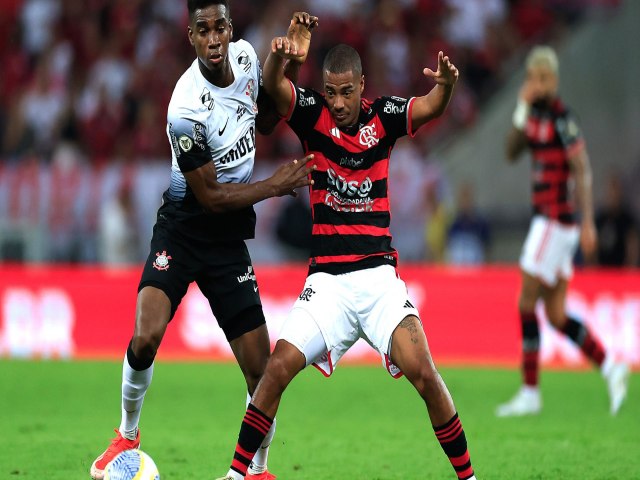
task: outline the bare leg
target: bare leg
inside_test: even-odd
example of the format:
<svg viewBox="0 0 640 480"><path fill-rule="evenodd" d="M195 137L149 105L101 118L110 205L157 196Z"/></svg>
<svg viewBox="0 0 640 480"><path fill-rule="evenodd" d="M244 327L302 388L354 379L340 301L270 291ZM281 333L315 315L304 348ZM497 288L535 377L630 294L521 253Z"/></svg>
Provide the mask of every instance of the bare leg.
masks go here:
<svg viewBox="0 0 640 480"><path fill-rule="evenodd" d="M450 461L459 479L470 479L475 478L468 451L466 437L450 394L434 364L429 349L425 333L418 318L414 316L409 316L402 320L395 330L392 337L391 358L394 364L400 368L424 401L437 438Z"/></svg>

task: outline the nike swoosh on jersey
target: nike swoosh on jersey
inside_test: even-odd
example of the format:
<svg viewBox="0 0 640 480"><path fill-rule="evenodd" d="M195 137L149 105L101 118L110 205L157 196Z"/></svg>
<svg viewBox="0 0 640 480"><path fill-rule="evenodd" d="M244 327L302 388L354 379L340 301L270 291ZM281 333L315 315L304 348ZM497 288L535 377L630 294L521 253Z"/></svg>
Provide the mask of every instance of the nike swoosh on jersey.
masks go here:
<svg viewBox="0 0 640 480"><path fill-rule="evenodd" d="M224 133L226 129L229 119L227 116L227 120L223 128L218 130L219 136L222 136Z"/></svg>

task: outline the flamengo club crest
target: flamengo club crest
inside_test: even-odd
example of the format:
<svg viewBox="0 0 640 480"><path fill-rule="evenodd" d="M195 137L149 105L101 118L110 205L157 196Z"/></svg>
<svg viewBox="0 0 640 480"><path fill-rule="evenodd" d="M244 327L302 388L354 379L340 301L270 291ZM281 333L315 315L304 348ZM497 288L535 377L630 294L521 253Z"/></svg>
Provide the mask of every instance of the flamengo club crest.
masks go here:
<svg viewBox="0 0 640 480"><path fill-rule="evenodd" d="M376 126L374 124L364 126L360 130L359 139L359 143L364 146L368 147L372 147L379 143L379 139L377 137Z"/></svg>
<svg viewBox="0 0 640 480"><path fill-rule="evenodd" d="M162 253L156 252L156 258L153 264L153 268L154 268L160 271L165 271L169 269L169 260L173 258L166 253L163 249Z"/></svg>

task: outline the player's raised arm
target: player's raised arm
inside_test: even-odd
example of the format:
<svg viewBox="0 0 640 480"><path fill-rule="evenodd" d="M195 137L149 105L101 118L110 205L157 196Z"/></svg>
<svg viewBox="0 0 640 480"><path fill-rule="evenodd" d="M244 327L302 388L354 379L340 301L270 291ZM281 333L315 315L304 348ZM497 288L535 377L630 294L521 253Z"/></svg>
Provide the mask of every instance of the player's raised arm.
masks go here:
<svg viewBox="0 0 640 480"><path fill-rule="evenodd" d="M286 77L294 83L297 83L299 70L306 60L309 50L312 32L318 25L318 18L306 12L294 12L287 31L287 37L297 48L300 55L285 62L284 72Z"/></svg>
<svg viewBox="0 0 640 480"><path fill-rule="evenodd" d="M305 12L294 12L287 31L287 37L303 54L294 58L285 61L284 66L284 75L295 84L297 82L300 68L306 60L311 38L311 32L318 24L318 18ZM257 129L261 134L266 135L270 134L282 118L278 113L273 99L261 84L259 91L258 102L259 112L256 119L256 125Z"/></svg>
<svg viewBox="0 0 640 480"><path fill-rule="evenodd" d="M313 159L313 155L309 155L299 160L294 160L281 165L272 176L265 180L249 184L241 183L218 183L216 169L213 162L209 162L202 166L188 172L183 172L185 178L199 203L208 211L212 213L219 213L241 209L255 204L268 198L287 195L297 196L295 189L308 186L313 182L309 175L316 166L307 166L308 162Z"/></svg>
<svg viewBox="0 0 640 480"><path fill-rule="evenodd" d="M276 37L272 40L270 53L265 63L263 74L263 82L265 90L274 100L276 109L281 116L286 116L292 103L293 93L290 82L286 75L291 75L286 69L291 70L295 64L301 64L306 59L311 37L311 31L318 25L318 19L303 12L294 14L286 37Z"/></svg>
<svg viewBox="0 0 640 480"><path fill-rule="evenodd" d="M528 81L525 81L519 92L517 104L512 117L513 126L507 135L506 146L506 152L507 160L511 163L516 162L521 154L527 147L527 141L525 133L526 124L528 119L534 94Z"/></svg>
<svg viewBox="0 0 640 480"><path fill-rule="evenodd" d="M424 68L423 72L425 76L433 79L437 83L427 95L418 97L414 100L411 115L411 121L413 132L430 120L439 116L445 111L453 92L454 86L457 81L459 74L458 70L448 57L441 50L438 55L438 64L436 72L429 68Z"/></svg>

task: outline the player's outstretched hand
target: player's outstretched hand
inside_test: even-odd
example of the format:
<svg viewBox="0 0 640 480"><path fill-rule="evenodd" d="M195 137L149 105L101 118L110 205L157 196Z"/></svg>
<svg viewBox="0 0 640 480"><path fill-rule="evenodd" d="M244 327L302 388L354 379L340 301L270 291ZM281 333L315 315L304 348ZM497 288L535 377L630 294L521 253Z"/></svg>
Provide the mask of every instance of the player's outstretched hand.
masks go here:
<svg viewBox="0 0 640 480"><path fill-rule="evenodd" d="M306 12L294 12L289 26L287 32L287 38L296 46L299 51L304 51L305 53L301 56L297 57L295 60L301 63L305 63L311 40L311 33L318 25L318 17L313 16Z"/></svg>
<svg viewBox="0 0 640 480"><path fill-rule="evenodd" d="M298 60L306 55L306 51L298 50L297 46L290 40L286 37L280 37L282 36L273 38L271 45L271 51L276 54L283 58L288 59Z"/></svg>
<svg viewBox="0 0 640 480"><path fill-rule="evenodd" d="M457 68L441 50L438 55L438 66L435 72L429 68L424 68L423 72L425 76L433 78L438 85L454 85L457 81L459 76L459 72Z"/></svg>
<svg viewBox="0 0 640 480"><path fill-rule="evenodd" d="M314 157L313 153L299 160L294 160L281 165L271 177L266 180L276 191L275 196L283 196L285 195L298 196L294 189L314 184L309 175L317 167L314 165L309 166L308 164Z"/></svg>

